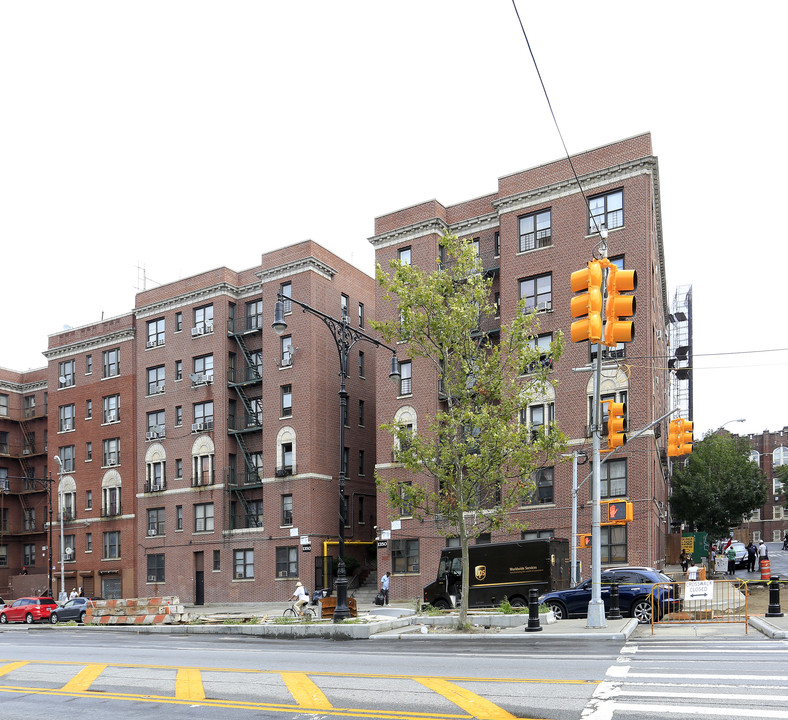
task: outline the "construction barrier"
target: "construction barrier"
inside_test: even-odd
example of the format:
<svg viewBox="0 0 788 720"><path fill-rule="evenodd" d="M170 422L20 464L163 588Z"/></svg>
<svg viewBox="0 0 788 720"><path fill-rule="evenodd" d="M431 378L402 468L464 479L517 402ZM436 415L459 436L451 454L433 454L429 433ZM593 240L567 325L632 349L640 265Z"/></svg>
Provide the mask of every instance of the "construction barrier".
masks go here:
<svg viewBox="0 0 788 720"><path fill-rule="evenodd" d="M760 564L761 580L769 581L771 576L770 566L770 562L768 557L760 559Z"/></svg>
<svg viewBox="0 0 788 720"><path fill-rule="evenodd" d="M743 623L747 634L749 624L748 601L749 592L745 583L734 580L705 580L677 582L655 584L652 591L652 634L654 624ZM671 586L673 595L681 598L677 608L672 606L660 608L656 598L664 597Z"/></svg>
<svg viewBox="0 0 788 720"><path fill-rule="evenodd" d="M94 607L88 607L85 623L97 625L129 625L174 624L184 622L189 622L190 618L177 596L170 597L136 598L113 600L100 600L94 602Z"/></svg>

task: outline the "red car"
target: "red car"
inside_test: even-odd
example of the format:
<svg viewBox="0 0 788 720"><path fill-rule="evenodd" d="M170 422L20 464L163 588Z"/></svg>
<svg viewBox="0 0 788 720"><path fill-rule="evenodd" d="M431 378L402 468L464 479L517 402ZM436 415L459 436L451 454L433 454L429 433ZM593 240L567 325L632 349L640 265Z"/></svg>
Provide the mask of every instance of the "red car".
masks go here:
<svg viewBox="0 0 788 720"><path fill-rule="evenodd" d="M24 622L28 624L42 620L48 620L52 611L58 608L52 597L24 597L16 600L10 605L5 606L0 612L0 623L4 624L10 622Z"/></svg>

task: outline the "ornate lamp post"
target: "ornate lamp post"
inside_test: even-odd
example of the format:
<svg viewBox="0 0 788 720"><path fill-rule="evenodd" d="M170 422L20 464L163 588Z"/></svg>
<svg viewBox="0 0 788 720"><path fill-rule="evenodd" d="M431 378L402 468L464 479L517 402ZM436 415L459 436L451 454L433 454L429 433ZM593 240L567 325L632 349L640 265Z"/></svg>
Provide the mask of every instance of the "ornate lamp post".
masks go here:
<svg viewBox="0 0 788 720"><path fill-rule="evenodd" d="M358 329L351 326L346 314L339 320L291 297L285 297L279 292L277 298L272 328L281 336L287 328L284 305L285 301L296 304L305 312L317 317L327 326L335 341L339 355L340 367L339 457L338 489L339 493L339 529L338 566L336 582L337 600L334 616L334 622L339 622L350 617L350 613L347 603L347 580L345 562L344 532L347 510L344 496L346 477L346 469L344 459L345 433L345 421L348 409L348 396L346 384L349 351L358 341L364 341L389 350L392 354L389 377L396 382L400 380L400 369L395 350Z"/></svg>

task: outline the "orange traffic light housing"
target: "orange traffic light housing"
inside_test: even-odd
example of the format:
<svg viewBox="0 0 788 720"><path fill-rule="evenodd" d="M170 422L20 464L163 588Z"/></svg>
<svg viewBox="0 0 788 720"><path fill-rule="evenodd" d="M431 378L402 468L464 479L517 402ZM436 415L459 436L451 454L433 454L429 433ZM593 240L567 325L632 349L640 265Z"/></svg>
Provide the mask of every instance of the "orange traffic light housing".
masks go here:
<svg viewBox="0 0 788 720"><path fill-rule="evenodd" d="M608 418L607 423L608 445L610 450L623 446L627 441L627 434L628 430L626 416L627 410L626 403L618 403L611 400L601 401L608 404Z"/></svg>
<svg viewBox="0 0 788 720"><path fill-rule="evenodd" d="M633 507L632 503L622 499L617 499L613 500L605 500L601 501L601 525L620 525L632 522L633 518Z"/></svg>
<svg viewBox="0 0 788 720"><path fill-rule="evenodd" d="M572 273L570 277L570 285L573 292L583 293L572 298L570 302L571 317L583 318L572 323L570 333L572 342L580 342L586 340L596 343L601 341L603 334L602 312L603 308L602 291L603 269L602 264L598 259L587 262L587 268Z"/></svg>
<svg viewBox="0 0 788 720"><path fill-rule="evenodd" d="M592 536L589 532L589 534L577 534L577 545L578 549L586 549L591 548L592 542Z"/></svg>
<svg viewBox="0 0 788 720"><path fill-rule="evenodd" d="M667 456L674 457L691 454L693 447L693 422L681 418L670 421L668 431L668 439Z"/></svg>
<svg viewBox="0 0 788 720"><path fill-rule="evenodd" d="M678 440L679 440L678 445L679 455L687 455L692 453L693 449L693 423L687 420L683 420Z"/></svg>
<svg viewBox="0 0 788 720"><path fill-rule="evenodd" d="M614 347L620 342L631 342L634 336L634 322L621 320L621 317L634 317L636 306L635 296L629 295L624 295L620 293L634 291L637 287L637 274L635 270L622 270L610 263L607 279L607 298L605 304L605 324L603 345Z"/></svg>

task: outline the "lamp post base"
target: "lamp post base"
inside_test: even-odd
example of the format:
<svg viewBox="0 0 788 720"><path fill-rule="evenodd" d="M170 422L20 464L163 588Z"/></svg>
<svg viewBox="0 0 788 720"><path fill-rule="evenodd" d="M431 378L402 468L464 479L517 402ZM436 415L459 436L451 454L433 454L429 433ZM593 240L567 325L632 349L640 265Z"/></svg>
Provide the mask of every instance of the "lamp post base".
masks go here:
<svg viewBox="0 0 788 720"><path fill-rule="evenodd" d="M600 601L596 602L590 601L588 606L587 623L586 628L603 628L607 627L605 616L604 602Z"/></svg>

